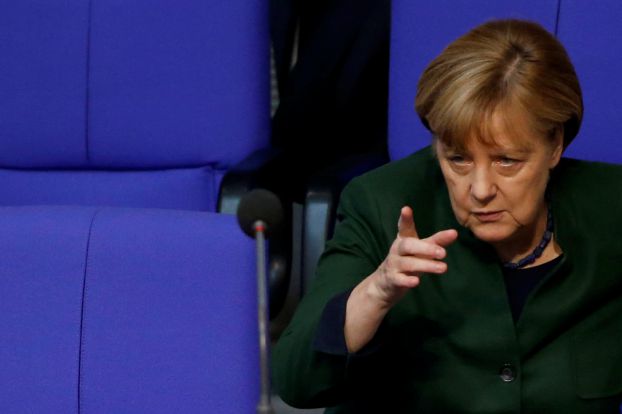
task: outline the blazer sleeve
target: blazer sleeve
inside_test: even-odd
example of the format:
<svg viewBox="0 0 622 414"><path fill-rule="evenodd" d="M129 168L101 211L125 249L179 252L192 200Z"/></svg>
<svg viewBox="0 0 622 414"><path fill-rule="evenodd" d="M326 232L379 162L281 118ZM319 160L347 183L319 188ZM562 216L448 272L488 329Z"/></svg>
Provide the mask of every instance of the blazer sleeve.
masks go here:
<svg viewBox="0 0 622 414"><path fill-rule="evenodd" d="M273 376L277 390L285 402L293 406L303 408L335 406L346 400L350 391L353 365L367 363L366 358L353 358L349 355L337 355L317 350L313 345L319 323L326 304L336 295L351 289L376 270L386 254L386 242L382 244L380 212L366 187L359 179L354 179L343 191L337 212L337 223L333 238L327 243L326 248L319 261L315 278L310 290L301 302L291 322L282 335L273 351ZM355 372L365 372L357 368Z"/></svg>

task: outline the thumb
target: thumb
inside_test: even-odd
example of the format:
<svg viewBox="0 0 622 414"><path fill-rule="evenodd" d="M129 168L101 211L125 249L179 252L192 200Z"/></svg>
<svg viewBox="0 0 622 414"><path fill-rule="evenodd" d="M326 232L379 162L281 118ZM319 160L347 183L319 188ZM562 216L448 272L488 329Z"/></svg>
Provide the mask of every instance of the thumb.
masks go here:
<svg viewBox="0 0 622 414"><path fill-rule="evenodd" d="M406 206L401 209L400 216L398 222L398 236L403 237L410 237L419 238L415 225L414 221L413 212L411 208Z"/></svg>

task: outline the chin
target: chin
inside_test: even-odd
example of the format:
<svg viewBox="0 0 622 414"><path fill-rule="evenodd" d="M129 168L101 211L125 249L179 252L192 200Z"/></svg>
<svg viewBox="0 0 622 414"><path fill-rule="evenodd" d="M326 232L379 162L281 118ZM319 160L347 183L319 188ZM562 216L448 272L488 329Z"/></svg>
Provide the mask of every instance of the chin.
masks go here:
<svg viewBox="0 0 622 414"><path fill-rule="evenodd" d="M470 229L477 238L485 242L490 243L496 243L504 241L510 238L513 232L504 225L494 224L477 224L479 225L469 227Z"/></svg>

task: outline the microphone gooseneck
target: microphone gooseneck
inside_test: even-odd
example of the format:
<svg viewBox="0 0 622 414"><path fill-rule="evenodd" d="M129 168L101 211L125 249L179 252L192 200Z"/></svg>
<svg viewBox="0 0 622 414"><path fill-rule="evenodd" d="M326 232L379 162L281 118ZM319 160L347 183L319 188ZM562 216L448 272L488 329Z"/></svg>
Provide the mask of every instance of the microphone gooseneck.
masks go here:
<svg viewBox="0 0 622 414"><path fill-rule="evenodd" d="M243 197L238 207L237 214L238 223L245 233L256 240L258 303L258 319L261 385L260 399L257 406L257 414L275 414L270 399L269 350L268 315L268 294L265 259L265 238L279 227L283 219L283 211L279 199L272 193L266 190L258 189L250 192Z"/></svg>

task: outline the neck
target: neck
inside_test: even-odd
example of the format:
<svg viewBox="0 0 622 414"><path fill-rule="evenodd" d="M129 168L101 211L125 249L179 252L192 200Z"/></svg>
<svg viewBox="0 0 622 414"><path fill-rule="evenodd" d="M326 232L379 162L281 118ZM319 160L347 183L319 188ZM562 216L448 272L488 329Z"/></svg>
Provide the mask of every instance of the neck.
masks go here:
<svg viewBox="0 0 622 414"><path fill-rule="evenodd" d="M525 227L511 239L500 242L493 245L501 261L505 263L511 262L516 263L527 256L532 254L534 250L541 242L547 227L547 216L548 212L545 204L543 204L538 217L533 226ZM532 263L525 266L526 267L535 266L553 259L559 255L561 251L553 238L538 258Z"/></svg>

